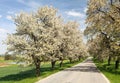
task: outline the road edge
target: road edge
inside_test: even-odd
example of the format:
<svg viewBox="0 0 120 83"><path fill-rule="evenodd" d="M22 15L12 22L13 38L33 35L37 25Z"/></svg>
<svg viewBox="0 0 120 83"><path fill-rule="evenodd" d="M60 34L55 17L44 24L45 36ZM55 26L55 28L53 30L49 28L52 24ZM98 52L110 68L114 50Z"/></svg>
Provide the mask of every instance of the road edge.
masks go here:
<svg viewBox="0 0 120 83"><path fill-rule="evenodd" d="M101 76L105 79L107 83L110 83L109 79L99 70L95 63L94 64L99 72L100 72Z"/></svg>

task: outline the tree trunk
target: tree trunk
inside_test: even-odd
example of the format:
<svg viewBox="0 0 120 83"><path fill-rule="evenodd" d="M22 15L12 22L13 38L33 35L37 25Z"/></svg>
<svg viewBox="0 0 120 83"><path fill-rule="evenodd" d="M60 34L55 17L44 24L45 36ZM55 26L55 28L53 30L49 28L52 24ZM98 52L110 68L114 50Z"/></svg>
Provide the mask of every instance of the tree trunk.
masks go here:
<svg viewBox="0 0 120 83"><path fill-rule="evenodd" d="M54 70L55 66L56 61L51 61L52 70L53 68Z"/></svg>
<svg viewBox="0 0 120 83"><path fill-rule="evenodd" d="M41 61L33 55L31 55L33 60L34 60L34 62L36 69L36 75L37 77L40 76L40 63Z"/></svg>
<svg viewBox="0 0 120 83"><path fill-rule="evenodd" d="M78 56L78 60L80 61L81 60L81 56Z"/></svg>
<svg viewBox="0 0 120 83"><path fill-rule="evenodd" d="M113 0L110 0L110 4L112 5L113 4Z"/></svg>
<svg viewBox="0 0 120 83"><path fill-rule="evenodd" d="M69 59L70 63L72 63L72 59L70 57Z"/></svg>
<svg viewBox="0 0 120 83"><path fill-rule="evenodd" d="M111 65L111 62L110 64L111 60L111 56L109 56L108 59L108 65Z"/></svg>
<svg viewBox="0 0 120 83"><path fill-rule="evenodd" d="M117 60L115 62L115 69L119 69L119 58L117 58Z"/></svg>
<svg viewBox="0 0 120 83"><path fill-rule="evenodd" d="M40 62L36 64L36 75L37 77L40 76Z"/></svg>
<svg viewBox="0 0 120 83"><path fill-rule="evenodd" d="M37 61L36 66L35 64L36 68L36 75L37 77L40 76L40 61Z"/></svg>
<svg viewBox="0 0 120 83"><path fill-rule="evenodd" d="M61 66L62 68L63 60L61 60L60 64L60 68Z"/></svg>

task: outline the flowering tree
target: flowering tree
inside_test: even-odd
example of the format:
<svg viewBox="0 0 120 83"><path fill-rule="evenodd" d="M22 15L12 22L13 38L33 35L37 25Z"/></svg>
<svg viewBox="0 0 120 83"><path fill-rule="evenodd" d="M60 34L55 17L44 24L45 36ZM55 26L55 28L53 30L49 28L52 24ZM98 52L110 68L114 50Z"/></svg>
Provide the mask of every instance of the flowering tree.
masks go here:
<svg viewBox="0 0 120 83"><path fill-rule="evenodd" d="M85 31L85 35L89 36L89 38L94 37L95 39L96 35L103 35L101 36L103 40L103 41L100 42L105 42L106 44L105 46L107 50L108 48L110 53L108 56L108 63L109 65L112 57L116 57L116 53L114 52L118 52L120 50L119 47L120 49L119 43L120 45L119 40L120 37L118 36L120 32L120 27L119 29L120 23L120 1L118 0L89 0L88 3L87 20L86 18L87 27ZM118 58L120 57L118 56L117 56Z"/></svg>
<svg viewBox="0 0 120 83"><path fill-rule="evenodd" d="M84 49L84 45L82 39L82 33L78 30L79 26L77 22L69 22L66 24L63 23L63 19L59 16L57 15L57 11L55 8L46 6L38 9L37 12L33 13L29 13L29 14L24 12L20 13L14 20L16 25L16 32L12 34L9 34L8 37L6 44L8 45L8 52L12 53L21 57L22 57L22 60L26 61L26 63L30 64L34 63L34 64L36 68L36 76L39 76L40 74L40 65L42 61L51 61L52 68L54 68L56 61L60 60L61 61L60 66L62 65L63 60L69 58L71 62L71 60L78 56L82 56L78 54L85 51L81 50Z"/></svg>
<svg viewBox="0 0 120 83"><path fill-rule="evenodd" d="M67 55L66 56L70 61L71 63L72 61L72 60L76 59L78 56L79 60L83 52L84 53L86 52L84 51L83 50L85 46L85 44L83 42L83 36L79 29L79 24L77 22L73 22L69 21L71 22L67 22L64 27L63 31L65 35L64 41L64 45L65 47L64 52L65 54L63 55Z"/></svg>
<svg viewBox="0 0 120 83"><path fill-rule="evenodd" d="M61 41L60 41L62 25L62 21L60 17L55 14L57 14L57 10L56 9L52 7L46 7L48 6L38 9L38 11L36 13L32 14L24 13L24 12L19 15L15 18L16 30L17 31L13 34L9 34L8 36L7 43L8 47L8 51L22 56L26 61L30 63L34 63L36 67L36 75L39 76L40 74L40 63L45 60L50 60L48 59L54 60L56 55L55 52L56 48L57 48Z"/></svg>

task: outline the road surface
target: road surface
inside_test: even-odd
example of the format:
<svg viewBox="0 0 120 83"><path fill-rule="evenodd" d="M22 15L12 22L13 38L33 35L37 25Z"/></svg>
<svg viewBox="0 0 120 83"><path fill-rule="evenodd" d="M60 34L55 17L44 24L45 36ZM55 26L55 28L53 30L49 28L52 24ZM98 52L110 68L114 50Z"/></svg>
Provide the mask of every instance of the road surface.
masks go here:
<svg viewBox="0 0 120 83"><path fill-rule="evenodd" d="M92 60L92 58L89 58L87 59L83 62L77 65L72 67L59 72L49 76L48 77L41 80L35 83L110 83L106 77L102 74L97 69L95 65Z"/></svg>

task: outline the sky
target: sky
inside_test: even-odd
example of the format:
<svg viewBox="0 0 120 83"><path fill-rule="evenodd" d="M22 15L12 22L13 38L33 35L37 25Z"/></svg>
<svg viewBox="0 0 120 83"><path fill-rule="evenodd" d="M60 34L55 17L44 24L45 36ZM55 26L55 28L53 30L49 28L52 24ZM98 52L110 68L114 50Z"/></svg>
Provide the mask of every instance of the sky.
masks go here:
<svg viewBox="0 0 120 83"><path fill-rule="evenodd" d="M86 4L87 6L87 0L0 0L0 54L4 54L7 50L6 51L7 46L4 43L5 39L6 41L7 35L9 32L10 34L15 32L16 28L14 21L11 19L13 18L22 11L28 12L32 12L37 11L38 8L41 7L48 5L48 6L52 6L58 9L58 15L61 15L64 19L66 21L70 21L68 20L74 21L78 21L80 25L80 30L83 31L84 31L84 30L86 26L85 27L85 22L86 14L85 14L87 9Z"/></svg>

